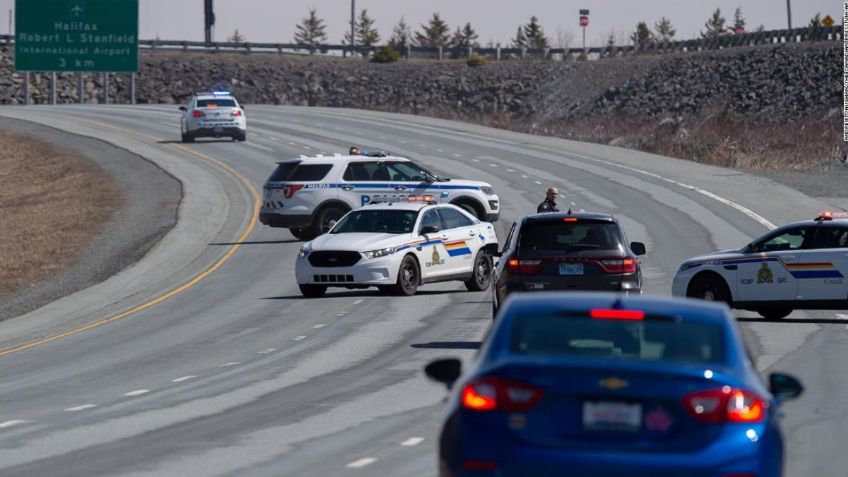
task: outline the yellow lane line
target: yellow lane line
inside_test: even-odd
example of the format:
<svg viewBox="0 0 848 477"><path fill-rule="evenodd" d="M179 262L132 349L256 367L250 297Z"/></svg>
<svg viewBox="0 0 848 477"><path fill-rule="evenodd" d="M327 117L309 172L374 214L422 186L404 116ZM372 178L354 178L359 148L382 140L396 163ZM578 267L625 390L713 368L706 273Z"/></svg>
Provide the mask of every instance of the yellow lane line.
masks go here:
<svg viewBox="0 0 848 477"><path fill-rule="evenodd" d="M0 350L0 357L8 355L48 343L110 323L122 319L158 304L192 287L219 268L232 257L256 226L260 204L260 195L245 176L221 160L179 144L169 144L176 149L214 163L225 169L236 177L246 186L253 198L253 205L252 218L246 229L225 254L210 267L184 284L160 296L131 309L103 319L92 322L40 339L28 342L8 349ZM77 118L77 121L90 123L100 127L114 130L157 142L163 141L162 139L142 134L115 126L91 120Z"/></svg>

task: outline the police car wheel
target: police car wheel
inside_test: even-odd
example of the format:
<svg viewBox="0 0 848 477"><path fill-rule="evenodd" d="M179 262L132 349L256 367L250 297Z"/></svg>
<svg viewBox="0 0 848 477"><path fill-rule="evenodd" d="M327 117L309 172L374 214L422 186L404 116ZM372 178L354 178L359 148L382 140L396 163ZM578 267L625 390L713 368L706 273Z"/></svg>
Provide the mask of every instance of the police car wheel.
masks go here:
<svg viewBox="0 0 848 477"><path fill-rule="evenodd" d="M779 320L785 318L794 311L790 308L772 308L770 309L766 309L758 310L758 313L764 318L770 320Z"/></svg>
<svg viewBox="0 0 848 477"><path fill-rule="evenodd" d="M301 284L299 287L302 295L307 298L317 298L321 297L325 294L327 290L327 286L321 285L316 285Z"/></svg>
<svg viewBox="0 0 848 477"><path fill-rule="evenodd" d="M420 282L418 265L416 261L413 257L408 255L402 261L400 265L396 285L394 286L394 290L398 295L405 296L411 296L416 293L419 282Z"/></svg>
<svg viewBox="0 0 848 477"><path fill-rule="evenodd" d="M492 274L492 260L490 256L482 251L480 251L475 259L471 278L465 282L466 288L470 291L484 291L489 287Z"/></svg>
<svg viewBox="0 0 848 477"><path fill-rule="evenodd" d="M330 206L321 210L318 214L315 222L313 225L313 230L314 236L318 236L328 232L333 227L337 221L347 213L348 211L339 206Z"/></svg>
<svg viewBox="0 0 848 477"><path fill-rule="evenodd" d="M731 297L729 290L723 279L712 275L703 275L695 278L688 288L687 293L687 297L701 299L707 301L730 303Z"/></svg>
<svg viewBox="0 0 848 477"><path fill-rule="evenodd" d="M194 137L189 133L183 133L182 132L181 137L182 142L187 143L195 142L194 141Z"/></svg>

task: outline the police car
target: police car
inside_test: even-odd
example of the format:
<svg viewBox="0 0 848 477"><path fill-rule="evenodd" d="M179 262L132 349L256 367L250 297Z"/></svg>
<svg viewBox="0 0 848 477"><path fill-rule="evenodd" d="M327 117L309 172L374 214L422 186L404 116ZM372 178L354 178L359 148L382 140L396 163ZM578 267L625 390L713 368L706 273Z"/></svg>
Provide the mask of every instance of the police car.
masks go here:
<svg viewBox="0 0 848 477"><path fill-rule="evenodd" d="M450 203L462 208L479 220L489 222L497 220L499 213L499 199L491 185L480 182L442 178L407 158L391 156L377 157L362 155L344 156L338 155L330 156L302 157L278 162L276 168L264 184L264 197L259 219L264 225L287 228L299 239L308 240L326 232L347 212L375 201L403 200L410 195L417 196L429 194L439 203Z"/></svg>
<svg viewBox="0 0 848 477"><path fill-rule="evenodd" d="M246 120L244 109L230 93L225 91L215 91L213 92L199 92L194 94L186 106L180 106L179 110L183 112L181 119L181 134L182 142L193 142L195 138L206 137L229 137L236 141L246 141Z"/></svg>
<svg viewBox="0 0 848 477"><path fill-rule="evenodd" d="M726 302L735 308L755 311L768 319L781 319L796 309L848 309L848 214L824 212L813 220L798 222L777 228L738 250L717 252L687 260L680 267L673 281L673 295L699 298Z"/></svg>
<svg viewBox="0 0 848 477"><path fill-rule="evenodd" d="M492 256L497 250L497 237L492 224L478 220L462 208L449 204L437 204L432 196L420 197L408 197L405 201L371 204L348 213L337 222L329 232L301 246L296 264L296 278L302 294L310 298L323 296L328 287L364 288L376 286L383 292L406 296L414 295L420 285L427 283L460 280L471 291L487 290L491 280Z"/></svg>

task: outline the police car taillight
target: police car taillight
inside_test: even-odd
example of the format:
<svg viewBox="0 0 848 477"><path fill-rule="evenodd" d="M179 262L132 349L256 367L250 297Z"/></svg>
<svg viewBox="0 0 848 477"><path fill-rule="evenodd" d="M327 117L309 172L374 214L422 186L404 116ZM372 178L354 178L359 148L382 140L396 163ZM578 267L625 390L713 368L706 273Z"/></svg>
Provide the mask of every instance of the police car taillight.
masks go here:
<svg viewBox="0 0 848 477"><path fill-rule="evenodd" d="M242 112L241 110L234 110L231 112L231 116L234 117L241 117L243 113Z"/></svg>
<svg viewBox="0 0 848 477"><path fill-rule="evenodd" d="M198 110L194 110L192 114L195 118L201 117L205 117L206 116L204 112Z"/></svg>
<svg viewBox="0 0 848 477"><path fill-rule="evenodd" d="M303 189L304 185L302 184L291 184L293 185L288 185L283 188L283 194L285 199L291 199L295 194L299 190Z"/></svg>

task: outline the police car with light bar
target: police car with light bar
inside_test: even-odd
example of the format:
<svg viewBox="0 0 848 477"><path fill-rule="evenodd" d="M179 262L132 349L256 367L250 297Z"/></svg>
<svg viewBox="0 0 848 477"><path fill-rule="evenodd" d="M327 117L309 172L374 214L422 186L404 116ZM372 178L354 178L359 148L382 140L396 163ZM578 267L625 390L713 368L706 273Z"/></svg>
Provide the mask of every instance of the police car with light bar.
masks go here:
<svg viewBox="0 0 848 477"><path fill-rule="evenodd" d="M264 186L264 196L259 218L261 223L273 227L289 228L294 236L303 240L308 240L326 232L347 212L376 201L404 200L410 195L432 195L436 202L455 204L479 220L489 222L497 220L499 213L499 199L491 185L483 182L443 178L407 158L380 154L380 158L369 155L343 155L305 157L280 161Z"/></svg>
<svg viewBox="0 0 848 477"><path fill-rule="evenodd" d="M205 137L229 137L236 141L246 141L246 117L244 111L244 107L239 104L233 95L225 91L214 91L212 92L198 92L193 95L186 106L180 106L179 110L183 112L181 119L181 136L182 142L193 142L196 138Z"/></svg>
<svg viewBox="0 0 848 477"><path fill-rule="evenodd" d="M498 244L495 229L491 223L481 221L456 205L436 203L431 195L406 197L402 200L392 199L388 202L372 203L344 215L329 232L301 246L296 263L296 278L303 296L312 298L323 296L329 287L362 288L377 286L382 292L405 296L414 295L420 285L427 283L462 280L469 291L482 291L489 287L492 269L492 254L497 251Z"/></svg>
<svg viewBox="0 0 848 477"><path fill-rule="evenodd" d="M673 281L673 295L727 302L733 308L752 310L769 319L779 319L787 316L795 309L848 309L848 213L823 212L813 220L797 222L780 227L758 238L739 250L722 251L689 259L681 265Z"/></svg>

